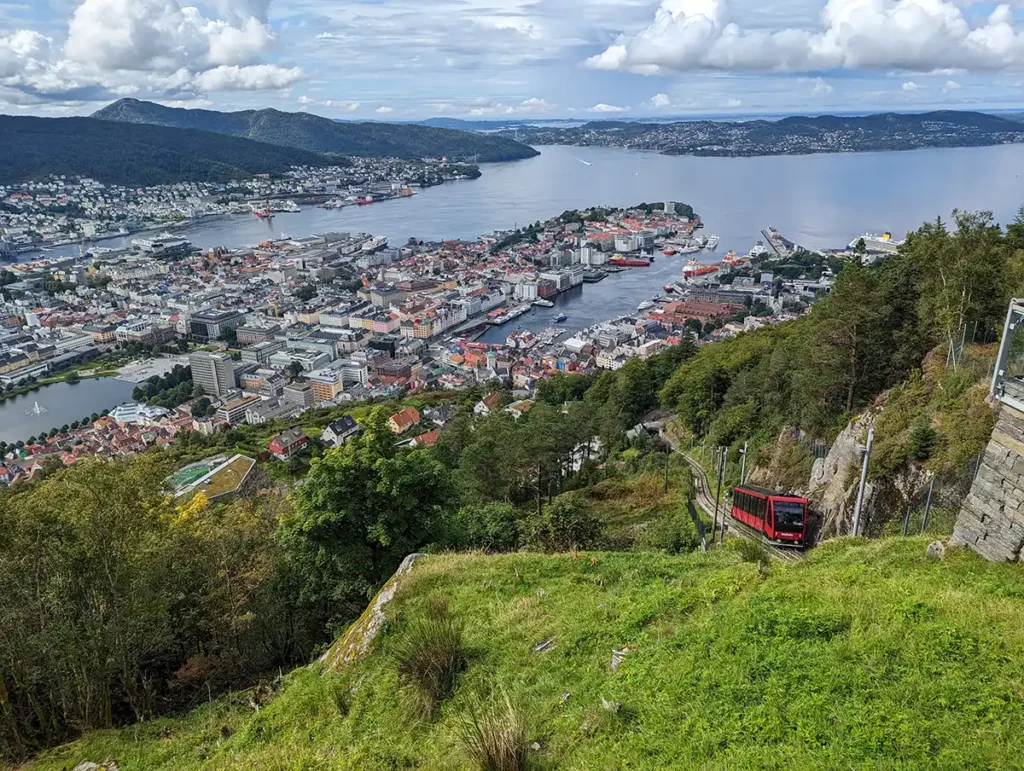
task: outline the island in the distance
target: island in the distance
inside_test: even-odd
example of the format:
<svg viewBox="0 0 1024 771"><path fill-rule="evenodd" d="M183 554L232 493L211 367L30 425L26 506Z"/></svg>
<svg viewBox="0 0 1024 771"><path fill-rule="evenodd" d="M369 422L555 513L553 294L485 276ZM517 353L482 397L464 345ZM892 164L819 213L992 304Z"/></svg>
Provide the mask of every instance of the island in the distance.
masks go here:
<svg viewBox="0 0 1024 771"><path fill-rule="evenodd" d="M980 146L1024 142L1024 123L984 113L965 111L936 111L921 114L891 113L846 117L828 115L809 117L796 116L775 120L722 121L704 120L671 122L593 121L577 126L538 126L522 125L504 128L500 133L530 144L615 147L656 151L672 155L716 156L748 156L904 150L923 148Z"/></svg>

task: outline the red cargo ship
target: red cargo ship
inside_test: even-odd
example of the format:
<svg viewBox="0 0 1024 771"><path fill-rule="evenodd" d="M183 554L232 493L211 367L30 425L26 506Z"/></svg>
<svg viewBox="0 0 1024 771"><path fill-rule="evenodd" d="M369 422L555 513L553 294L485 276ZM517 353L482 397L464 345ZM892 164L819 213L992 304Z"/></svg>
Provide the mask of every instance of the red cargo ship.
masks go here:
<svg viewBox="0 0 1024 771"><path fill-rule="evenodd" d="M642 258L634 258L612 257L607 262L611 265L622 267L648 267L650 264L650 260Z"/></svg>

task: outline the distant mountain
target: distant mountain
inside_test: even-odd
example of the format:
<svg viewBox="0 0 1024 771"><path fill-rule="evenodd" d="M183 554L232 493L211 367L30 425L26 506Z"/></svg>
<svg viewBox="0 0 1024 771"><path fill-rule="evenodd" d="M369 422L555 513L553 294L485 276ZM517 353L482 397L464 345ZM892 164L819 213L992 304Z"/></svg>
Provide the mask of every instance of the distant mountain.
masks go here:
<svg viewBox="0 0 1024 771"><path fill-rule="evenodd" d="M345 159L233 137L193 130L149 125L119 124L88 118L43 118L0 115L0 184L8 184L51 175L85 175L106 183L139 186L187 181L225 181L260 173L279 174L296 165L322 166L349 163Z"/></svg>
<svg viewBox="0 0 1024 771"><path fill-rule="evenodd" d="M612 121L592 121L577 127L551 127L519 126L516 131L521 139L530 143L588 146L611 146L660 151L665 154L719 156L737 156L902 150L932 147L964 147L1024 142L1024 124L1003 117L977 112L947 110L916 114L887 113L863 116L795 116L774 120L717 121L698 120L667 123Z"/></svg>
<svg viewBox="0 0 1024 771"><path fill-rule="evenodd" d="M122 99L95 113L93 117L112 122L143 124L195 129L250 139L320 153L336 153L348 156L417 158L446 156L453 159L475 158L480 162L504 161L531 157L538 154L535 150L510 138L422 125L373 122L339 122L306 113L287 113L272 109L226 113L214 111L177 109L133 99Z"/></svg>

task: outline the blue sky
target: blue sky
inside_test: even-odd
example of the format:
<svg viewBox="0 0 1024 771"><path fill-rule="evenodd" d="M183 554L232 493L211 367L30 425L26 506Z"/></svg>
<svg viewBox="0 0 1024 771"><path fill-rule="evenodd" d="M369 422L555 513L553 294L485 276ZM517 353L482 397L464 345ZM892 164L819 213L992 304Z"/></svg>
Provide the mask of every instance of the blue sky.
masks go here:
<svg viewBox="0 0 1024 771"><path fill-rule="evenodd" d="M431 117L522 118L894 110L1019 107L1024 83L1024 0L1000 4L947 0L0 0L0 113L48 115L86 114L123 95L175 105L229 109L264 107L308 111L334 118L411 120Z"/></svg>

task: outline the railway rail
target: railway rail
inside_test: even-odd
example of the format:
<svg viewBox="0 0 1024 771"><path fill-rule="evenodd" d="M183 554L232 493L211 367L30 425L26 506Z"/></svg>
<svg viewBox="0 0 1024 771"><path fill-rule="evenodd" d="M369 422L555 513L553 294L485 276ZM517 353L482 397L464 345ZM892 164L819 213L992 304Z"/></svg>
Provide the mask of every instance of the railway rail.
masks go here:
<svg viewBox="0 0 1024 771"><path fill-rule="evenodd" d="M801 560L804 556L803 552L792 547L780 546L766 542L761 533L731 517L729 505L722 501L719 506L722 526L727 522L726 533L736 535L761 544L773 557L781 561L793 562ZM715 508L715 497L706 474L700 464L678 448L665 432L661 430L660 434L687 463L693 472L695 495L695 503L709 515L713 515ZM713 532L712 536L717 538L718 534Z"/></svg>

